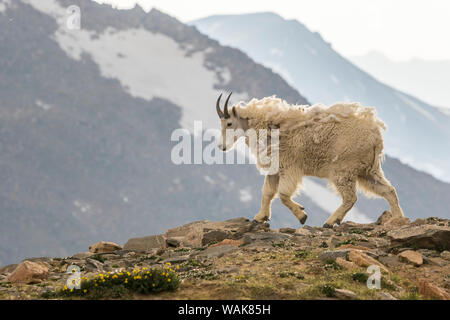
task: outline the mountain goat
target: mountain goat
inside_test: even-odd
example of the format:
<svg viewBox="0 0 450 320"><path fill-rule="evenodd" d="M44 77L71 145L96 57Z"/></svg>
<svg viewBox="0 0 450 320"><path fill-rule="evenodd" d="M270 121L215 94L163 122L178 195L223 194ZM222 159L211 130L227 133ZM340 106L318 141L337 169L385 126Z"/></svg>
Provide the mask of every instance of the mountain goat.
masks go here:
<svg viewBox="0 0 450 320"><path fill-rule="evenodd" d="M225 152L231 149L239 138L243 136L252 153L258 158L255 149L251 145L248 133L252 130L256 133L258 142L261 129L270 130L277 129L279 134L278 143L278 172L267 174L263 185L261 209L253 219L262 222L271 218L271 202L277 194L284 205L288 207L303 225L307 218L304 207L292 200L302 182L302 176L314 176L327 179L335 188L342 198L342 204L325 222L324 227L331 228L336 224L340 224L346 214L353 206L357 200L357 186L368 193L385 198L388 202L394 217L404 217L403 212L399 205L396 190L384 176L380 163L383 149L382 130L386 129L385 124L377 117L375 108L362 107L359 103L338 103L328 107L322 105L304 106L290 105L275 96L252 100L245 104L240 103L233 106L229 112L228 103L231 93L225 101L224 112L220 108L220 95L216 103L216 109L221 121L221 135L218 147ZM258 160L256 166L261 167Z"/></svg>

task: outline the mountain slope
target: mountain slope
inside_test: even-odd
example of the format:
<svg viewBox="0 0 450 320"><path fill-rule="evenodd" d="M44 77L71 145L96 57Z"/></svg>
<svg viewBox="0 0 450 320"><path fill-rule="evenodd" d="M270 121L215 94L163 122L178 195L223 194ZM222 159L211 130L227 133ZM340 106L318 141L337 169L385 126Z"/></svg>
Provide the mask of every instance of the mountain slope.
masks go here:
<svg viewBox="0 0 450 320"><path fill-rule="evenodd" d="M409 95L386 86L358 68L334 51L330 44L324 41L318 33L312 32L296 20L286 20L274 13L257 13L255 14L212 16L192 22L200 31L218 40L225 45L229 45L241 49L256 61L264 64L279 73L292 85L301 91L311 102L331 104L337 101L358 101L366 105L375 106L380 116L388 125L385 142L387 153L408 163L421 170L425 170L438 178L450 181L450 117L437 109Z"/></svg>
<svg viewBox="0 0 450 320"><path fill-rule="evenodd" d="M156 10L146 13L138 7L131 10L115 10L108 6L86 1L50 1L25 0L6 3L0 15L0 53L0 162L0 265L17 261L23 257L52 255L63 256L82 250L98 240L112 240L123 243L130 237L159 233L171 226L204 219L222 220L238 216L252 217L258 211L263 178L252 165L175 165L171 160L172 147L177 143L170 139L173 131L181 127L190 127L193 120L203 120L206 126L219 126L214 106L218 93L233 90L240 99L276 94L291 103L307 103L306 99L276 74L255 62L239 50L224 46L182 23ZM397 186L405 212L412 218L434 215L444 216L450 200L448 188L433 189L436 180L388 158L384 167L388 178L403 170ZM307 188L299 200L309 211L308 225L321 225L335 206L336 196L317 179L307 179ZM362 197L347 219L374 220L387 207L383 200L366 200ZM278 201L274 202L272 227L298 226L298 220ZM79 5L82 13L82 30L65 29L65 8L73 4Z"/></svg>
<svg viewBox="0 0 450 320"><path fill-rule="evenodd" d="M124 241L131 235L157 233L177 221L181 223L195 219L219 217L258 211L258 201L240 202L241 190L257 185L259 190L263 178L250 166L196 165L174 165L169 157L175 142L170 142L172 132L191 119L184 117L197 110L196 119L218 123L214 105L219 92L233 90L242 96L259 96L273 94L285 96L292 102L305 100L279 76L252 61L238 50L223 47L195 30L156 10L147 14L140 9L121 11L87 1L18 1L6 4L6 9L0 13L0 28L7 31L0 34L0 68L2 72L0 79L0 170L2 178L0 185L0 242L0 264L11 262L26 256L58 254L65 255L83 248L92 241L117 237L117 241ZM64 26L65 6L78 3L83 13L83 30L67 30ZM140 60L139 52L149 57L150 64ZM185 90L181 84L170 82L177 78L189 87ZM162 70L155 60L166 67Z"/></svg>

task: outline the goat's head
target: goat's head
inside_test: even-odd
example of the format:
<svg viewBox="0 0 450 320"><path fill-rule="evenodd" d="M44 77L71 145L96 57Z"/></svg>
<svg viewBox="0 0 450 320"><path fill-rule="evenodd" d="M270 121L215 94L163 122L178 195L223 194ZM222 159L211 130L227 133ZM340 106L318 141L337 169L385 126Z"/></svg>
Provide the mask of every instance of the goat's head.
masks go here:
<svg viewBox="0 0 450 320"><path fill-rule="evenodd" d="M245 132L248 128L248 120L244 119L239 116L237 108L233 105L229 113L228 104L229 100L232 93L230 93L226 99L223 112L220 107L220 101L222 94L218 97L216 104L216 110L221 121L221 134L220 141L218 145L219 149L225 152L233 148L235 144L239 138L245 135Z"/></svg>

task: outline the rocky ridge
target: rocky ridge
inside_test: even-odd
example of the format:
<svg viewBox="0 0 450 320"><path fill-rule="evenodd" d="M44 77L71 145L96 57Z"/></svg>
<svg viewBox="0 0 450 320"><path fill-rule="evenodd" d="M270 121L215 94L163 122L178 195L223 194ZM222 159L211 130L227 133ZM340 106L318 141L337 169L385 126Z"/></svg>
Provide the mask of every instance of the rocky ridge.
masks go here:
<svg viewBox="0 0 450 320"><path fill-rule="evenodd" d="M136 299L358 299L450 299L450 220L437 218L418 219L411 223L408 218L393 218L387 210L375 223L365 224L346 222L333 229L306 226L298 229L286 228L271 230L269 224L238 218L217 222L205 220L191 223L168 230L163 234L129 239L124 246L111 242L100 242L90 246L89 251L62 258L43 257L26 259L17 265L10 265L0 268L0 299L42 299L61 289L70 275L69 266L78 266L83 277L90 278L100 273L130 271L136 268L154 268L169 264L178 266L177 273L182 281L178 291L148 295L132 295ZM371 273L370 268L380 268L380 288L368 289Z"/></svg>

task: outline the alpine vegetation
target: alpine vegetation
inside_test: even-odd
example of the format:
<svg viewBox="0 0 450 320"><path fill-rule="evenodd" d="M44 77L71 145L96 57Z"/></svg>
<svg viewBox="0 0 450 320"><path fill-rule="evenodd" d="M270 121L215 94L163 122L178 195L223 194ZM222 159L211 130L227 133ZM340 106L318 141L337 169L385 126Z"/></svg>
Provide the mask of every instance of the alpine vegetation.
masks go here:
<svg viewBox="0 0 450 320"><path fill-rule="evenodd" d="M254 219L261 222L269 220L271 216L271 202L278 193L283 204L288 207L303 225L306 221L307 215L302 205L292 200L301 185L303 176L313 176L327 179L342 198L342 204L325 222L324 227L331 228L335 224L340 224L346 214L353 206L357 200L357 186L367 193L386 198L395 217L404 217L403 212L399 205L396 190L385 177L381 165L383 143L382 130L386 130L386 125L378 117L374 108L364 107L358 103L337 103L329 107L320 104L311 106L292 105L274 96L261 99L253 99L249 102L233 105L230 112L227 107L231 92L225 103L224 112L220 108L220 95L217 101L216 108L221 121L222 134L220 139L219 148L225 151L232 149L239 137L243 136L251 152L257 159L256 165L263 170L265 165L259 161L257 150L250 140L260 142L263 138L249 139L249 131L260 136L262 130L278 129L279 140L277 147L278 169L276 173L268 172L263 186L261 210L255 215ZM272 144L266 144L269 153ZM230 130L237 132L230 137Z"/></svg>

